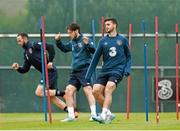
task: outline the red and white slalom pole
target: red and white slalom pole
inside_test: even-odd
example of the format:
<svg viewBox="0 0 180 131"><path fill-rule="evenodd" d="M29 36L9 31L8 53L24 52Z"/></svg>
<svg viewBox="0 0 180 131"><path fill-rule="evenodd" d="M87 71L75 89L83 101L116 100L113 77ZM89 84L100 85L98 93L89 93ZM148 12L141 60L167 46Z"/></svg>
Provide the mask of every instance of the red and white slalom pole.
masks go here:
<svg viewBox="0 0 180 131"><path fill-rule="evenodd" d="M44 60L45 74L46 86L48 101L48 106L49 120L50 124L52 124L52 120L51 105L50 97L49 88L49 81L48 76L47 61L46 46L45 33L44 20L44 16L41 17L42 27L42 39L44 51Z"/></svg>
<svg viewBox="0 0 180 131"><path fill-rule="evenodd" d="M159 123L159 103L158 88L158 75L159 77L158 72L158 61L159 63L158 58L158 16L156 16L155 19L155 37L156 35L155 40L155 81L156 85L155 83L156 87L156 122Z"/></svg>
<svg viewBox="0 0 180 131"><path fill-rule="evenodd" d="M178 58L179 60L179 52L178 37L178 23L176 23L176 117L178 121L179 119L179 111L178 107L179 101L179 88L178 90L179 86L179 68L178 70L179 63Z"/></svg>
<svg viewBox="0 0 180 131"><path fill-rule="evenodd" d="M127 81L127 100L126 109L127 115L127 119L129 119L130 105L130 88L131 84L130 86L131 82L131 77L129 74ZM130 22L129 27L129 47L131 50L132 46L132 25Z"/></svg>

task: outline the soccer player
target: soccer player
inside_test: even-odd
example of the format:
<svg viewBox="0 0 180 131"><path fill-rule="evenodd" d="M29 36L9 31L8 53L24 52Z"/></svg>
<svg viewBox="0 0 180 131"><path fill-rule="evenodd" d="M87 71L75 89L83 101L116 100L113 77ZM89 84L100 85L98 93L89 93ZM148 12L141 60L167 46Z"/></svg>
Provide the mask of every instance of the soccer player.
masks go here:
<svg viewBox="0 0 180 131"><path fill-rule="evenodd" d="M111 123L111 122L115 117L115 115L111 113L110 109L112 101L112 95L116 88L118 83L122 80L124 75L126 76L130 75L131 57L127 39L123 36L118 34L117 31L117 26L118 24L116 19L114 18L107 18L109 19L105 19L105 27L107 34L108 35L104 37L100 40L97 48L93 58L87 72L87 73L85 78L88 82L91 77L97 65L101 55L103 56L103 60L104 64L103 65L100 73L96 80L96 81L93 87L93 93L95 97L95 98L99 103L102 108L102 113L98 116L93 116L93 120L94 120L100 123Z"/></svg>
<svg viewBox="0 0 180 131"><path fill-rule="evenodd" d="M92 93L92 89L90 84L85 86L85 75L90 64L92 57L92 55L95 51L94 44L89 38L85 37L80 33L80 28L78 24L72 23L67 28L67 30L69 37L71 40L67 43L66 44L62 43L61 38L61 34L59 33L55 36L56 44L59 49L64 52L72 52L72 73L71 71L69 82L66 88L66 97L67 95L66 102L68 110L68 117L61 121L64 122L75 121L74 111L73 104L74 106L74 97L73 97L76 91L79 91L80 88L83 87L85 93L88 100L91 111L91 116L92 116L96 116L95 98L94 97ZM92 119L90 116L90 119L88 120L92 121Z"/></svg>
<svg viewBox="0 0 180 131"><path fill-rule="evenodd" d="M24 73L28 72L31 66L31 65L35 67L35 69L42 73L42 69L41 52L41 42L32 42L28 40L28 34L24 33L19 33L17 36L17 42L24 50L24 64L21 68L20 65L18 63L14 63L12 64L12 68L16 70L20 73ZM67 107L65 103L56 96L58 96L65 97L65 93L64 91L60 91L57 87L57 80L58 76L56 67L55 66L52 62L54 58L55 54L54 48L53 45L47 44L46 44L48 55L47 61L48 65L47 66L48 70L49 82L49 86L50 100L58 107L66 112L67 112ZM41 79L39 84L36 89L35 94L40 97L42 97L44 96L43 91L43 80ZM46 93L47 95L47 90Z"/></svg>

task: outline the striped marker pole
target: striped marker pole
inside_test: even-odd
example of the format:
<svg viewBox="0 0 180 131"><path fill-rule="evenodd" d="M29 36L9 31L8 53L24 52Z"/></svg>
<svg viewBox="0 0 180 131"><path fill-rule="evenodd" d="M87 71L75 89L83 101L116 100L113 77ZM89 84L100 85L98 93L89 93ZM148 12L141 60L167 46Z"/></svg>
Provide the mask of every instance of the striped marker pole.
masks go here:
<svg viewBox="0 0 180 131"><path fill-rule="evenodd" d="M178 68L179 64L179 60L178 62L179 58L179 52L178 37L178 23L176 23L176 117L178 121L179 119L179 111L178 107L179 101L179 88L178 90L179 86L179 69Z"/></svg>
<svg viewBox="0 0 180 131"><path fill-rule="evenodd" d="M127 86L127 102L126 107L127 115L127 119L129 119L130 105L130 87L131 81L131 77L129 74L127 81L128 79ZM130 22L129 27L129 47L131 50L132 46L132 25Z"/></svg>
<svg viewBox="0 0 180 131"><path fill-rule="evenodd" d="M101 27L102 31L101 32L103 38L104 36L104 16L102 16L101 23Z"/></svg>
<svg viewBox="0 0 180 131"><path fill-rule="evenodd" d="M47 57L46 50L46 43L45 36L44 21L44 16L41 17L42 27L42 39L43 43L44 55L44 63L45 67L44 65L45 69L46 83L46 87L48 99L48 106L49 120L50 124L52 124L52 117L51 108L51 104L49 90L49 83L48 74L47 63L47 59L46 55Z"/></svg>
<svg viewBox="0 0 180 131"><path fill-rule="evenodd" d="M145 39L146 37L146 33L145 35L146 29L146 24L144 20L142 22L142 30L143 34L144 48L144 82L145 96L145 103L146 117L146 122L148 122L148 85L147 70L147 44Z"/></svg>
<svg viewBox="0 0 180 131"><path fill-rule="evenodd" d="M44 53L42 41L42 23L41 25L42 21L40 19L40 37L41 41L40 39L41 43L41 57L42 69L42 73L43 87L44 101L44 107L45 121L47 121L47 105L46 90L46 86L45 77L44 62Z"/></svg>
<svg viewBox="0 0 180 131"><path fill-rule="evenodd" d="M155 81L156 85L155 83L156 89L156 122L159 123L159 105L158 90L158 75L159 77L158 72L158 62L159 64L158 57L158 16L156 16L155 19L155 39L156 37L155 42L155 60L156 58L155 63Z"/></svg>

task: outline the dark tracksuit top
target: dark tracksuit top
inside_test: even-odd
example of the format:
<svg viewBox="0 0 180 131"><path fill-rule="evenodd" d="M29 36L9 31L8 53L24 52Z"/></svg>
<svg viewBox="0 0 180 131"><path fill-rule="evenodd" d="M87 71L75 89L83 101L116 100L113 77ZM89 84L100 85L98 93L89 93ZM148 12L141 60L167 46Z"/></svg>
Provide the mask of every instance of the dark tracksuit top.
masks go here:
<svg viewBox="0 0 180 131"><path fill-rule="evenodd" d="M89 39L89 42L86 46L83 42L83 37L81 34L79 37L70 41L66 44L63 44L62 41L56 41L56 44L59 49L64 52L68 52L72 51L72 62L71 64L72 68L72 72L81 71L87 69L90 64L90 63L92 59L92 55L95 51L94 43L93 43L91 39Z"/></svg>
<svg viewBox="0 0 180 131"><path fill-rule="evenodd" d="M35 42L31 42L29 40L27 44L23 46L24 50L24 62L23 66L18 69L17 71L21 73L25 73L28 72L32 64L39 72L43 73L42 72L42 68L41 57L41 43ZM48 52L49 57L47 59L47 63L50 62L52 62L55 56L55 53L53 45L46 44L46 48ZM55 67L52 68L55 69Z"/></svg>
<svg viewBox="0 0 180 131"><path fill-rule="evenodd" d="M20 73L24 73L28 72L31 66L31 65L35 67L35 69L39 71L41 73L42 73L42 69L41 56L41 43L39 42L31 42L29 40L27 44L23 46L24 50L24 62L23 66L18 69L17 71ZM53 68L52 69L48 69L49 83L49 88L52 89L56 89L57 87L57 71L55 66L53 64ZM48 56L47 59L47 63L50 62L52 62L55 56L55 51L53 45L46 44L46 49L48 53L47 56ZM42 83L41 81L40 83Z"/></svg>
<svg viewBox="0 0 180 131"><path fill-rule="evenodd" d="M121 75L121 76L130 74L131 70L131 57L127 39L121 35L117 34L117 36L113 37L109 37L108 35L104 37L100 40L97 48L92 60L85 77L88 81L91 77L97 65L101 55L103 55L103 58L104 64L103 64L101 72L104 73L113 73Z"/></svg>

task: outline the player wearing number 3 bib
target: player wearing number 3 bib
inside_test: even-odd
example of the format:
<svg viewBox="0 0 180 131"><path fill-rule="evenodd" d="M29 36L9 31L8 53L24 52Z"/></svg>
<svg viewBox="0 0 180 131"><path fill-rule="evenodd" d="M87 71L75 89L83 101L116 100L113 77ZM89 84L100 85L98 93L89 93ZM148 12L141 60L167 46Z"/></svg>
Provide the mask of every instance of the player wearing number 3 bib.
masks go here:
<svg viewBox="0 0 180 131"><path fill-rule="evenodd" d="M127 39L123 36L118 34L116 31L117 26L117 22L115 18L111 18L109 19L105 19L105 26L107 34L108 35L104 37L100 40L97 48L93 58L87 72L86 77L85 77L87 81L90 79L97 65L101 55L102 55L104 64L103 65L101 70L97 78L93 87L93 93L96 99L99 103L102 108L102 112L100 116L94 117L93 119L101 123L109 123L116 117L110 112L110 108L112 101L112 94L115 89L116 89L117 85L122 79L124 75L126 76L130 75L131 68L131 57Z"/></svg>

